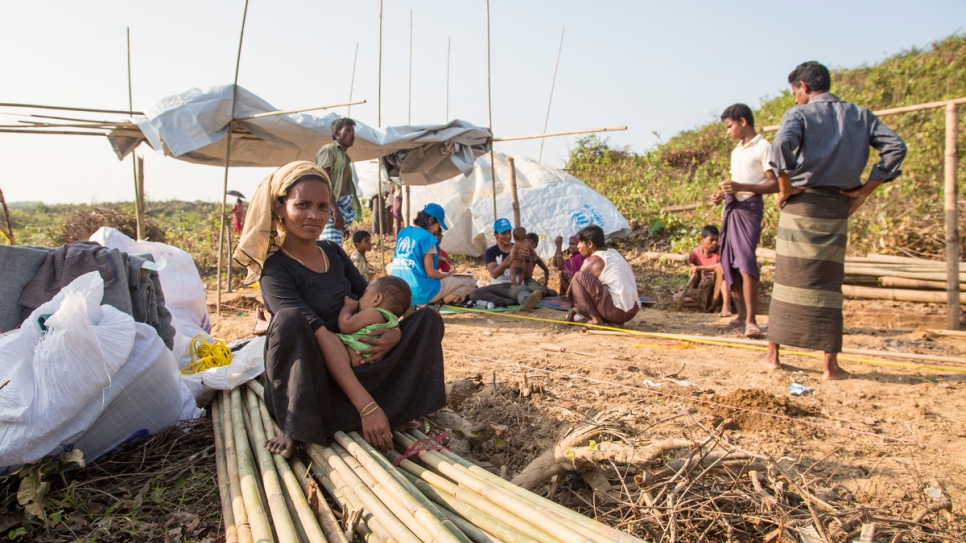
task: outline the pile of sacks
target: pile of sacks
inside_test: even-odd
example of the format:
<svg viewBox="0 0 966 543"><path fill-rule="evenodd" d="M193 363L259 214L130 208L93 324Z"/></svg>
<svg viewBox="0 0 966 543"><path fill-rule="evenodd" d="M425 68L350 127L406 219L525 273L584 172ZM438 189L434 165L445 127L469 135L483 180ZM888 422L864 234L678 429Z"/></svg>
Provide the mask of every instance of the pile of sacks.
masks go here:
<svg viewBox="0 0 966 543"><path fill-rule="evenodd" d="M211 393L210 389L230 389L262 372L262 356L263 340L253 341L234 354L230 365L182 376L181 369L191 364L190 340L199 334L211 342L205 289L190 254L162 243L135 241L114 229L102 228L90 238L110 251L97 250L98 267L89 256L87 264L99 268L73 278L69 271L83 269L62 258L70 249L61 248L60 259L51 265L55 250L27 247L4 247L0 254L0 272L7 279L0 288L0 319L6 332L0 335L0 474L7 473L26 463L79 448L88 463L130 441L154 433L175 422L201 416L198 401ZM36 277L56 276L52 282L71 280L50 299L24 308L24 300L38 293ZM23 270L35 267L36 278Z"/></svg>

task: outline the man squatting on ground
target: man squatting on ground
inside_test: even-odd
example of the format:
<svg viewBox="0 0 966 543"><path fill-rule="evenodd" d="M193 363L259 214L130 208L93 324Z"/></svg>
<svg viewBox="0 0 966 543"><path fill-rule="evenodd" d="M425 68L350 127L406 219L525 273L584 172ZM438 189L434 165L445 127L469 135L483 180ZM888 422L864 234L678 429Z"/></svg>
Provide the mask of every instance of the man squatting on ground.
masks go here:
<svg viewBox="0 0 966 543"><path fill-rule="evenodd" d="M725 207L720 235L720 251L723 279L737 310L737 318L728 323L724 329L743 329L745 337L760 338L761 332L756 320L756 304L759 290L760 272L755 251L760 240L764 204L761 194L778 193L778 179L771 166L771 146L754 128L754 118L751 110L747 105L738 103L728 107L721 116L730 138L739 142L731 155L731 179L723 181L720 186L721 190L711 195L715 205L724 200Z"/></svg>
<svg viewBox="0 0 966 543"><path fill-rule="evenodd" d="M903 140L867 109L843 101L829 91L831 83L828 68L811 60L796 67L787 78L798 105L785 112L773 145L771 166L779 172L779 204L781 211L777 234L775 283L769 310L768 351L762 364L771 369L780 369L779 348L783 344L825 351L824 379L844 379L850 375L838 366L837 355L842 350L844 265L848 233L848 218L881 184L897 177L906 152ZM873 166L867 183L861 184L861 175L868 160L870 146L880 151L881 161Z"/></svg>
<svg viewBox="0 0 966 543"><path fill-rule="evenodd" d="M498 306L505 306L519 303L523 311L532 311L543 297L542 291L531 291L527 285L512 286L510 279L510 266L517 253L517 245L513 243L511 235L512 227L509 220L501 217L494 222L494 233L497 243L486 250L484 257L484 261L491 278L490 284L476 289L469 294L468 299L474 302L481 300L487 302L491 302Z"/></svg>
<svg viewBox="0 0 966 543"><path fill-rule="evenodd" d="M322 147L315 156L315 163L330 176L332 188L330 205L332 213L319 239L333 242L341 245L343 241L343 230L352 223L357 215L361 215L361 209L352 180L351 161L346 151L354 144L355 136L354 128L355 122L348 118L340 118L333 122L330 128L335 141Z"/></svg>

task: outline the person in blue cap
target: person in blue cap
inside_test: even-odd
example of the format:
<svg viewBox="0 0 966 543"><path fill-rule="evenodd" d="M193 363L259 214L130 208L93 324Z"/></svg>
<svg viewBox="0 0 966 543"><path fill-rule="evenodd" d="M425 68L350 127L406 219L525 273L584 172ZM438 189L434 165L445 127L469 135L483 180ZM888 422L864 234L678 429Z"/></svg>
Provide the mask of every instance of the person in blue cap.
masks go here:
<svg viewBox="0 0 966 543"><path fill-rule="evenodd" d="M543 295L541 291L532 291L525 283L517 286L512 286L510 275L510 265L516 255L516 250L512 240L512 226L509 220L505 218L499 218L494 223L494 233L497 243L486 250L484 261L491 278L489 286L478 288L470 293L468 299L474 302L481 300L485 302L491 302L498 306L503 306L519 304L524 312L533 310L541 300Z"/></svg>
<svg viewBox="0 0 966 543"><path fill-rule="evenodd" d="M402 229L397 236L394 257L392 264L392 275L407 281L412 291L412 305L420 305L438 303L460 303L476 286L475 278L463 276L454 276L440 271L438 264L438 246L437 233L446 230L444 209L436 203L429 203L416 216L412 225Z"/></svg>

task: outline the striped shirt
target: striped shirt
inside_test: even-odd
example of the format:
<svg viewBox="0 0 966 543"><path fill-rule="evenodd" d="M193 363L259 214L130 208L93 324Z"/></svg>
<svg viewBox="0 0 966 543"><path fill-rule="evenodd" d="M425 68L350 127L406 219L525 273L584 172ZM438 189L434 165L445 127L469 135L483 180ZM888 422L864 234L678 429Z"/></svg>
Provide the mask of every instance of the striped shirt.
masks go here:
<svg viewBox="0 0 966 543"><path fill-rule="evenodd" d="M831 93L823 93L811 99L807 104L791 108L785 112L773 144L770 164L780 172L787 173L795 187L828 187L851 190L862 186L861 175L868 161L870 145L880 152L881 160L872 167L869 180L891 181L901 173L900 166L906 154L906 145L896 133L884 124L868 109L843 101Z"/></svg>

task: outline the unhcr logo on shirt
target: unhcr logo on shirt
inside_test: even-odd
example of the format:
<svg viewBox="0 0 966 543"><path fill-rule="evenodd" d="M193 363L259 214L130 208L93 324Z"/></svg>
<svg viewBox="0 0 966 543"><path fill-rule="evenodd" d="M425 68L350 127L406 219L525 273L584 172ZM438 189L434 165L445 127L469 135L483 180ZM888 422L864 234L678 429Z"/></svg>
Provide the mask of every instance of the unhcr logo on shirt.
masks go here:
<svg viewBox="0 0 966 543"><path fill-rule="evenodd" d="M603 228L606 224L601 215L597 212L595 208L588 204L584 204L583 207L576 210L571 214L571 220L578 229L594 224L595 224Z"/></svg>
<svg viewBox="0 0 966 543"><path fill-rule="evenodd" d="M407 237L400 240L396 248L397 256L402 257L409 256L412 252L414 248L415 242L411 238Z"/></svg>

